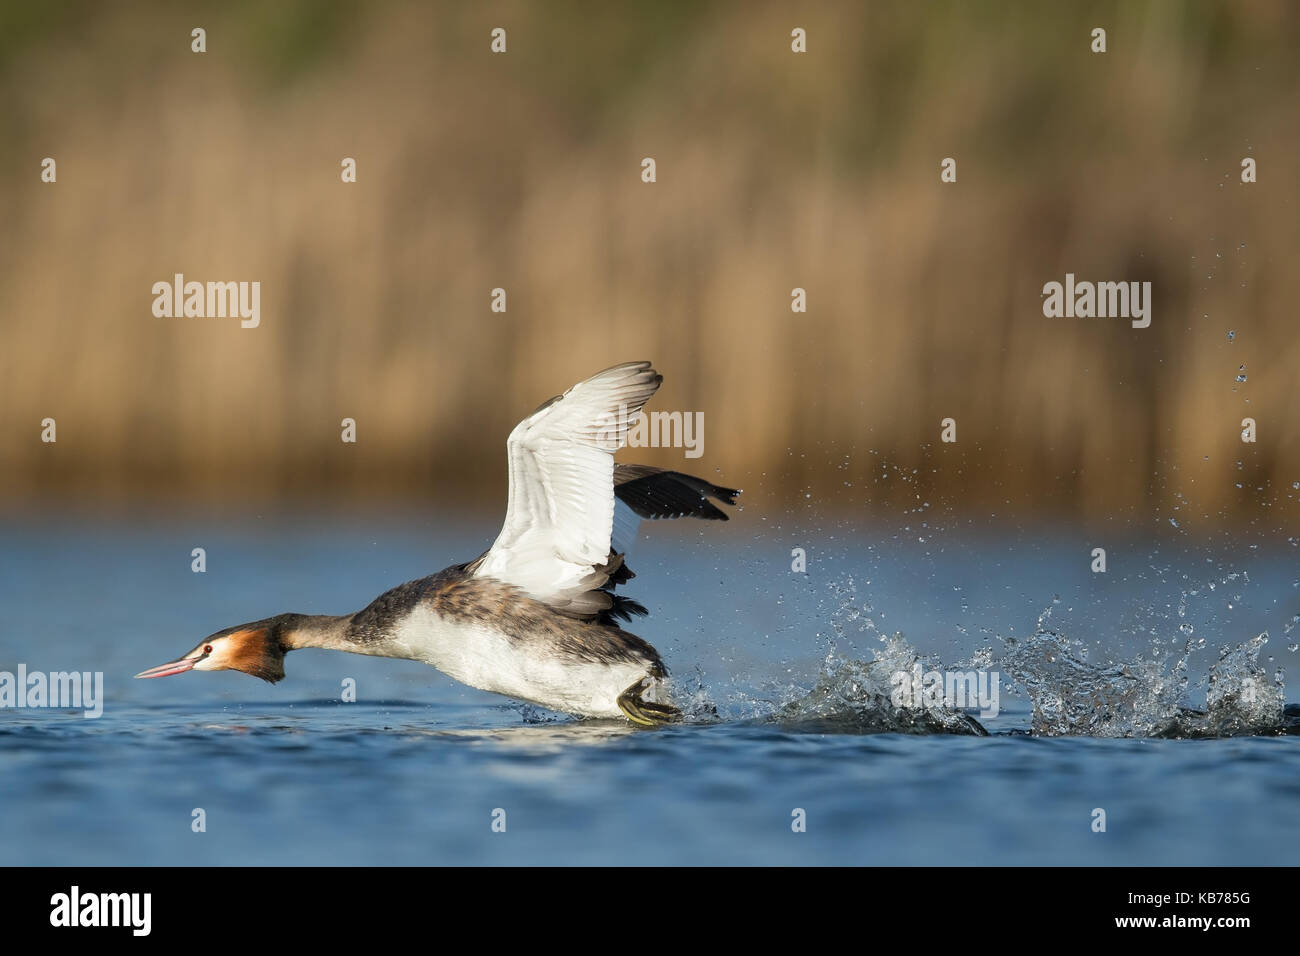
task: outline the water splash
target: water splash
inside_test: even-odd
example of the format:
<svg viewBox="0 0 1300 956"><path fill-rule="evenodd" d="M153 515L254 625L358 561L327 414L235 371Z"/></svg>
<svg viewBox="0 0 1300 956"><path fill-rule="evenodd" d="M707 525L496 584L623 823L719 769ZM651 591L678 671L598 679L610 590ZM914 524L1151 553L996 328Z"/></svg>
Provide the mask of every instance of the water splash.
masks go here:
<svg viewBox="0 0 1300 956"><path fill-rule="evenodd" d="M1088 662L1086 646L1053 630L1041 627L1034 635L1022 641L1013 637L1005 638L1001 666L1028 694L1032 707L1031 732L1042 735L1084 735L1110 737L1163 735L1172 723L1186 685L1185 657L1166 671L1166 661L1158 658L1100 666Z"/></svg>
<svg viewBox="0 0 1300 956"><path fill-rule="evenodd" d="M1186 621L1188 598L1198 596L1202 589L1184 590L1177 608L1178 636L1171 646L1156 642L1150 651L1133 659L1092 663L1088 647L1052 624L1059 596L1038 617L1036 630L1029 638L998 637L1001 647L983 646L958 670L996 672L1006 676L1009 693L1015 685L1027 696L1031 709L1030 734L1046 736L1147 737L1222 737L1300 732L1300 708L1286 706L1282 670L1269 675L1259 659L1269 634L1223 648L1207 675L1205 707L1188 706L1189 659L1207 644L1204 637L1193 638L1194 626ZM859 606L853 580L832 587L836 603L831 620L832 644L810 686L774 686L758 697L737 691L730 698L740 717L826 732L937 734L987 734L977 719L942 702L914 701L899 707L895 700L895 674L952 670L933 656L920 653L899 633L888 637L879 631L869 603ZM687 713L717 717L701 682L697 682ZM875 637L871 659L861 659L855 643L864 636ZM1246 577L1236 571L1206 585L1210 592ZM846 644L851 654L837 650Z"/></svg>
<svg viewBox="0 0 1300 956"><path fill-rule="evenodd" d="M851 576L828 585L832 602L827 652L811 684L770 683L751 693L733 684L725 708L729 718L774 723L813 732L987 735L979 722L940 700L910 700L907 706L896 706L893 698L897 673L913 674L918 665L922 673L943 669L938 659L920 655L901 634L885 635L879 628L881 618L870 603L858 601L858 582ZM717 712L701 681L684 695L686 703L675 686L674 701L691 719L717 719ZM859 646L871 642L870 658L864 660Z"/></svg>
<svg viewBox="0 0 1300 956"><path fill-rule="evenodd" d="M1270 678L1259 661L1259 655L1269 640L1266 632L1235 647L1223 647L1216 663L1210 668L1206 712L1202 714L1188 714L1184 716L1184 729L1187 736L1232 736L1272 731L1284 723L1285 700L1284 675L1279 667Z"/></svg>
<svg viewBox="0 0 1300 956"><path fill-rule="evenodd" d="M943 670L939 662L921 655L899 634L884 639L871 661L841 658L832 652L825 660L822 672L809 691L784 703L772 716L780 722L815 726L819 729L863 733L902 733L987 735L981 724L963 712L938 702L921 701L919 706L895 706L895 674L911 674L918 664L922 671Z"/></svg>
<svg viewBox="0 0 1300 956"><path fill-rule="evenodd" d="M1188 685L1188 661L1194 647L1189 640L1178 655L1153 651L1151 656L1100 665L1089 663L1083 644L1051 629L1041 628L1025 641L1007 638L1002 668L1026 690L1032 705L1032 733L1049 736L1082 735L1105 737L1219 737L1276 733L1284 731L1284 688L1280 669L1270 679L1258 658L1268 639L1266 633L1235 646L1223 648L1216 663L1210 669L1205 710L1194 709L1183 703Z"/></svg>

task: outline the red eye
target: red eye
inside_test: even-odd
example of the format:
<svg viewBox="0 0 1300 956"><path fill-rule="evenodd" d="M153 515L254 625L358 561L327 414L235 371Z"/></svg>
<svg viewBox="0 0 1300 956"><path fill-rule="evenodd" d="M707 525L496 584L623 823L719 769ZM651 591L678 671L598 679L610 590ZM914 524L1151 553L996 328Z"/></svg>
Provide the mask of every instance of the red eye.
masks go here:
<svg viewBox="0 0 1300 956"><path fill-rule="evenodd" d="M211 654L213 650L213 646L209 644L204 646L204 654Z"/></svg>

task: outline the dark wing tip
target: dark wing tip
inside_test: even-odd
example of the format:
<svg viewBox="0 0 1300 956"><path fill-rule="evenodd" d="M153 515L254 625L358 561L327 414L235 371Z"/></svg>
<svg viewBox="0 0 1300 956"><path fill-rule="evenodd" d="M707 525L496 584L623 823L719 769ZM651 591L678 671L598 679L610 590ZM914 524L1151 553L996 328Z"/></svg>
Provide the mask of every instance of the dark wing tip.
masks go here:
<svg viewBox="0 0 1300 956"><path fill-rule="evenodd" d="M710 485L710 495L725 503L732 506L736 505L738 496L743 493L741 489L733 489L715 485ZM725 520L726 516L724 513L723 517Z"/></svg>
<svg viewBox="0 0 1300 956"><path fill-rule="evenodd" d="M612 604L599 614L599 623L609 626L617 626L619 622L631 622L634 616L639 617L648 616L649 612L647 608L638 601L624 596L611 594Z"/></svg>
<svg viewBox="0 0 1300 956"><path fill-rule="evenodd" d="M706 520L728 520L728 516L711 502L711 498L728 505L734 505L741 490L723 487L694 476L644 465L619 465L615 466L615 494L641 518L652 519L694 517Z"/></svg>

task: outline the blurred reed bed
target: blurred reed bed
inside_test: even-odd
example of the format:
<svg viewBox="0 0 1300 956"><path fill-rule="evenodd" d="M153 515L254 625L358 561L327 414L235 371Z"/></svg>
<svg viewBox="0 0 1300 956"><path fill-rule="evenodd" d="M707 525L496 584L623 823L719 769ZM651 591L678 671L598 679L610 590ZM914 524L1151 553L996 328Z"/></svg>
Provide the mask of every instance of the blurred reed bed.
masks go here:
<svg viewBox="0 0 1300 956"><path fill-rule="evenodd" d="M470 501L500 507L507 430L548 395L615 361L651 357L667 378L654 408L705 412L704 459L661 448L624 456L724 475L764 508L964 515L980 512L1143 521L1179 513L1207 524L1296 514L1300 459L1295 251L1299 9L1285 3L949 4L341 4L248 2L181 9L176 4L5 6L0 56L0 502L107 503L138 500ZM1044 319L1039 290L1069 272L1088 280L1152 280L1153 325L1141 331L1118 319ZM151 285L179 271L189 279L261 281L261 327L244 331L234 319L154 318ZM1260 183L1240 185L1240 160L1257 158ZM957 418L958 444L938 443L941 418ZM42 157L58 159L58 185L38 181ZM1088 33L1106 26L1110 52L1091 54ZM508 54L489 53L492 27L508 29ZM808 29L808 54L790 53L791 27ZM939 183L940 159L957 158L958 183ZM359 183L340 183L341 158L357 158ZM58 420L58 445L38 441L43 417ZM357 419L358 444L339 442L341 418ZM1258 444L1238 440L1244 416L1259 421ZM192 27L206 27L208 53L189 52ZM658 183L640 182L642 157L656 158ZM793 287L807 289L808 313L790 312ZM489 311L492 288L507 289L508 312Z"/></svg>

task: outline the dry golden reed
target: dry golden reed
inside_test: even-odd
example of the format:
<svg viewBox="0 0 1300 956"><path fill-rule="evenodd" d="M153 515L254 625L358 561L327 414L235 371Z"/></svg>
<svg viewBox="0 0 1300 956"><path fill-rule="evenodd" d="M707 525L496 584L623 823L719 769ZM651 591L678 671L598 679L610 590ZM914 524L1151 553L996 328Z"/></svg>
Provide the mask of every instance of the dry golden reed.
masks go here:
<svg viewBox="0 0 1300 956"><path fill-rule="evenodd" d="M1182 497L1196 517L1293 514L1300 467L1297 306L1297 8L1285 3L1169 3L1079 9L1059 4L750 4L224 5L190 15L171 5L68 5L54 21L14 22L0 51L0 215L0 499L9 505L149 499L501 500L507 430L544 398L614 362L650 357L667 378L654 407L705 412L705 457L689 462L670 449L632 456L721 474L764 508L814 505L855 513L929 505L930 514L986 512L1142 519ZM1119 320L1044 318L1041 286L1065 276L1153 282L1153 325L1140 331ZM260 281L262 322L153 316L151 284L180 272L193 279ZM1089 29L1107 27L1109 52L1089 52ZM1240 183L1242 157L1258 159L1259 183ZM508 53L489 52L492 27L508 29ZM57 158L58 183L39 182L42 157ZM958 420L958 443L938 442L942 418ZM808 30L808 53L789 51L793 26ZM957 159L958 182L940 183L940 159ZM44 417L58 420L57 445L39 442ZM342 158L357 158L358 183L340 182ZM1244 416L1258 420L1259 442L1239 441ZM358 421L356 445L338 440L343 417ZM207 29L208 52L190 52L190 29ZM792 288L807 289L808 313L790 312ZM507 289L508 312L489 311L492 288ZM658 182L640 182L644 156L656 158Z"/></svg>

